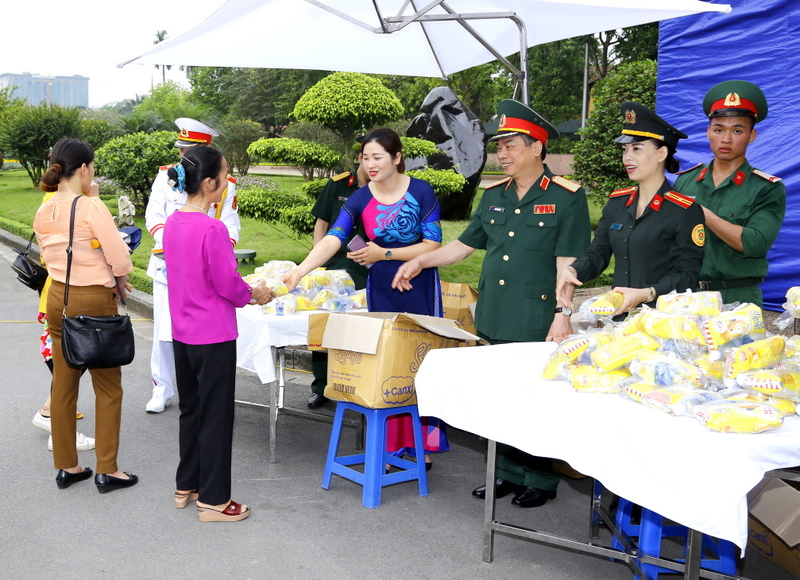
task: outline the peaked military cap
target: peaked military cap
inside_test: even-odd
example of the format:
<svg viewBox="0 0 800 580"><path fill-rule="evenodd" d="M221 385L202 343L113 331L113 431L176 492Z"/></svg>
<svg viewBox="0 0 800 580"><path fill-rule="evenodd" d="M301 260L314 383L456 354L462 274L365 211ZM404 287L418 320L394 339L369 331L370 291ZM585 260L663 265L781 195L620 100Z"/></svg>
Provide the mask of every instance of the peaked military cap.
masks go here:
<svg viewBox="0 0 800 580"><path fill-rule="evenodd" d="M523 134L531 136L546 145L549 138L558 138L560 135L557 129L529 107L515 100L507 99L500 102L498 106L499 122L497 132L489 141L494 141Z"/></svg>
<svg viewBox="0 0 800 580"><path fill-rule="evenodd" d="M704 112L710 118L722 116L742 116L754 118L757 123L767 117L768 107L766 97L759 87L752 83L740 80L731 80L722 82L712 87L705 96L703 103Z"/></svg>
<svg viewBox="0 0 800 580"><path fill-rule="evenodd" d="M179 118L174 121L179 130L179 138L175 141L174 146L180 148L187 148L199 144L210 144L213 137L217 137L218 133L203 123L190 118Z"/></svg>
<svg viewBox="0 0 800 580"><path fill-rule="evenodd" d="M679 140L687 138L686 134L672 126L650 109L639 103L628 100L621 105L621 111L624 117L624 126L621 136L614 141L621 144L653 139L660 140L675 149Z"/></svg>

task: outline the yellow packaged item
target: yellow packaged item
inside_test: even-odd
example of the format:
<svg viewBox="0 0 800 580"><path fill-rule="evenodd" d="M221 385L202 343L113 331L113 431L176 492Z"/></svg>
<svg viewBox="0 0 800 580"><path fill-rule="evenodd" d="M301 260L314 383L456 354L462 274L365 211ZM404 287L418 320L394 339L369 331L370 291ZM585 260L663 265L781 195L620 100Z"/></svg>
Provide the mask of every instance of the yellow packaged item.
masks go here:
<svg viewBox="0 0 800 580"><path fill-rule="evenodd" d="M324 303L328 301L332 300L338 296L330 290L326 289L321 289L315 296L312 301L317 308L321 308Z"/></svg>
<svg viewBox="0 0 800 580"><path fill-rule="evenodd" d="M296 297L293 295L286 295L282 297L274 299L268 303L262 306L262 311L265 313L280 316L294 314L297 309Z"/></svg>
<svg viewBox="0 0 800 580"><path fill-rule="evenodd" d="M550 356L545 366L543 373L542 378L548 380L561 380L567 378L567 370L570 363L578 358L588 347L591 341L588 335L578 335L567 338L563 341Z"/></svg>
<svg viewBox="0 0 800 580"><path fill-rule="evenodd" d="M703 387L703 374L700 368L669 355L663 353L648 351L641 351L632 361L630 367L631 373L645 381L661 386L672 386L682 384L690 384L697 388Z"/></svg>
<svg viewBox="0 0 800 580"><path fill-rule="evenodd" d="M708 291L694 292L688 291L682 293L672 292L658 297L656 309L667 314L688 314L697 316L703 318L708 318L716 316L721 313L723 304L722 300L721 293L716 291Z"/></svg>
<svg viewBox="0 0 800 580"><path fill-rule="evenodd" d="M786 339L785 344L785 356L789 358L797 356L800 356L800 336L794 335Z"/></svg>
<svg viewBox="0 0 800 580"><path fill-rule="evenodd" d="M621 369L605 373L597 369L591 365L572 365L569 369L569 376L573 387L576 391L586 393L616 393L618 383L622 380L631 376L627 369Z"/></svg>
<svg viewBox="0 0 800 580"><path fill-rule="evenodd" d="M787 292L786 297L787 301L794 310L796 312L800 311L800 286L791 287ZM786 305L783 306L786 307Z"/></svg>
<svg viewBox="0 0 800 580"><path fill-rule="evenodd" d="M316 306L311 299L301 295L295 295L297 311L306 311L315 310Z"/></svg>
<svg viewBox="0 0 800 580"><path fill-rule="evenodd" d="M738 401L746 401L764 403L768 404L780 412L785 416L796 412L796 405L794 401L764 394L756 392L742 390L738 390L734 394L725 396L725 400Z"/></svg>
<svg viewBox="0 0 800 580"><path fill-rule="evenodd" d="M745 303L733 310L724 312L704 322L702 328L706 344L710 352L714 353L727 343L747 335L764 333L763 315L760 307L751 303Z"/></svg>
<svg viewBox="0 0 800 580"><path fill-rule="evenodd" d="M800 401L800 372L792 370L770 369L762 369L740 373L736 378L736 381L739 386L745 387L767 395L771 395L796 401Z"/></svg>
<svg viewBox="0 0 800 580"><path fill-rule="evenodd" d="M700 345L706 344L700 327L701 323L699 316L688 314L667 314L654 310L643 311L643 326L646 332L656 338L688 342Z"/></svg>
<svg viewBox="0 0 800 580"><path fill-rule="evenodd" d="M592 352L590 356L592 364L599 369L605 372L610 372L628 364L639 351L644 350L655 350L659 347L659 343L650 336L645 333L640 332L619 339L598 348Z"/></svg>
<svg viewBox="0 0 800 580"><path fill-rule="evenodd" d="M619 292L606 292L599 295L589 298L581 304L579 311L587 320L596 320L602 317L609 317L614 315L622 305L624 301L624 295Z"/></svg>
<svg viewBox="0 0 800 580"><path fill-rule="evenodd" d="M715 400L721 399L721 396L713 392L694 389L687 386L672 386L668 387L657 388L643 395L641 399L641 403L646 406L668 413L679 415L685 415L688 409L692 409L696 406L702 404Z"/></svg>
<svg viewBox="0 0 800 580"><path fill-rule="evenodd" d="M618 394L624 397L639 403L641 403L643 396L659 388L654 384L636 380L632 377L630 381L622 381L618 386Z"/></svg>
<svg viewBox="0 0 800 580"><path fill-rule="evenodd" d="M694 414L698 421L709 430L726 433L756 433L779 428L783 421L783 415L774 408L765 403L742 401L726 401L703 404L695 408Z"/></svg>
<svg viewBox="0 0 800 580"><path fill-rule="evenodd" d="M353 304L353 308L358 309L363 309L367 308L367 303L366 290L360 290L355 292L351 297Z"/></svg>
<svg viewBox="0 0 800 580"><path fill-rule="evenodd" d="M714 380L721 381L723 377L724 369L722 361L716 360L712 360L708 355L704 355L693 361L693 365L701 369L706 376Z"/></svg>
<svg viewBox="0 0 800 580"><path fill-rule="evenodd" d="M289 293L288 288L280 279L274 278L268 278L264 280L266 286L274 291L277 297L281 297Z"/></svg>
<svg viewBox="0 0 800 580"><path fill-rule="evenodd" d="M724 379L733 379L743 372L756 369L763 369L776 363L783 357L785 340L783 336L774 336L733 348L729 351L724 363Z"/></svg>
<svg viewBox="0 0 800 580"><path fill-rule="evenodd" d="M644 311L641 311L633 315L630 315L623 321L619 323L616 327L615 333L617 338L621 338L638 332L644 332L645 329L643 325L644 315Z"/></svg>

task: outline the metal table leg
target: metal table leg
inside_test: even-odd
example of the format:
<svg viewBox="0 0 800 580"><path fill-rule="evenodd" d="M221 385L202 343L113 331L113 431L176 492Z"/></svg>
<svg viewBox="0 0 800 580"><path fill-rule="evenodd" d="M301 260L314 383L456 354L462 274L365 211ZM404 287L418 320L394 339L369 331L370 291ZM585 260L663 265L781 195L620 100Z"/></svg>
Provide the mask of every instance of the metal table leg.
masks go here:
<svg viewBox="0 0 800 580"><path fill-rule="evenodd" d="M488 440L485 501L484 518L483 547L483 561L489 563L493 561L493 555L494 527L496 491L494 483L496 479L496 441L492 440Z"/></svg>

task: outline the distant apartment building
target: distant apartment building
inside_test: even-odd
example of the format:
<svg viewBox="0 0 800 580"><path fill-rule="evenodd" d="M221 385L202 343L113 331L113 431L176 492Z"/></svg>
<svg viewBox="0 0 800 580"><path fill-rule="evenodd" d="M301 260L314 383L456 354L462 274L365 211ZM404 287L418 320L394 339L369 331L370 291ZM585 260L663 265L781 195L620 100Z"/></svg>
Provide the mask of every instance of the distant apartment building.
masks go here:
<svg viewBox="0 0 800 580"><path fill-rule="evenodd" d="M20 74L4 73L0 75L0 89L7 88L13 88L12 96L24 99L31 105L37 105L43 102L68 107L79 107L88 108L89 101L88 94L88 86L89 78L80 75L66 76L48 76L24 72Z"/></svg>

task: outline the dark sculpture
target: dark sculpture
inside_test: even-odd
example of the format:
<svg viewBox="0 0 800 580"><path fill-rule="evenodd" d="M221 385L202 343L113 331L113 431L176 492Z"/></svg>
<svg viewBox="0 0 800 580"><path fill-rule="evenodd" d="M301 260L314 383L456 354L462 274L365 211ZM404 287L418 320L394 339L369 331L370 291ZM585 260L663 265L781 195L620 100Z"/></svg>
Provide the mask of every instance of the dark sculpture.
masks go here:
<svg viewBox="0 0 800 580"><path fill-rule="evenodd" d="M422 169L427 166L436 169L453 169L467 178L467 183L462 190L440 200L442 219L461 220L470 218L472 202L481 179L481 173L487 157L485 146L485 134L482 123L459 99L448 86L433 88L425 98L421 107L422 113L413 119L406 132L407 136L433 141L442 152L428 159L422 158L410 159L406 161L406 169Z"/></svg>

